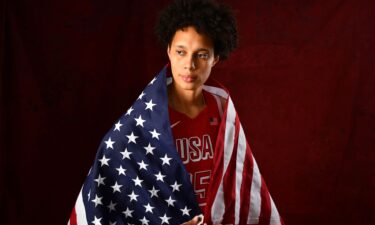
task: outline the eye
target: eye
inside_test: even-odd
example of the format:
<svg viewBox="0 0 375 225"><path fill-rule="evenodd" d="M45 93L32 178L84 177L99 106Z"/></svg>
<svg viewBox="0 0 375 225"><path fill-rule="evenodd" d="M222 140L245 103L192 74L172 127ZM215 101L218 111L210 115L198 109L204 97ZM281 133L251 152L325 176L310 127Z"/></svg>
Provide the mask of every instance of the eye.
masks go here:
<svg viewBox="0 0 375 225"><path fill-rule="evenodd" d="M203 59L208 59L209 55L208 53L199 53L198 56L198 58Z"/></svg>
<svg viewBox="0 0 375 225"><path fill-rule="evenodd" d="M185 55L185 52L182 50L176 50L176 53L181 56Z"/></svg>

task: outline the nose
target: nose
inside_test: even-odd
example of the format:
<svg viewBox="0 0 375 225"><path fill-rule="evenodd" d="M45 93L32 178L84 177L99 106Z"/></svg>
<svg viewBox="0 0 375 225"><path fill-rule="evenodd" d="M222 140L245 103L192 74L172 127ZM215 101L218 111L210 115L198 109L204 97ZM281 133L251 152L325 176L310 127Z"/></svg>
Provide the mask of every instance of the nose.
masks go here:
<svg viewBox="0 0 375 225"><path fill-rule="evenodd" d="M194 70L196 67L196 63L193 55L192 55L188 57L186 57L186 60L184 64L184 69L190 70Z"/></svg>

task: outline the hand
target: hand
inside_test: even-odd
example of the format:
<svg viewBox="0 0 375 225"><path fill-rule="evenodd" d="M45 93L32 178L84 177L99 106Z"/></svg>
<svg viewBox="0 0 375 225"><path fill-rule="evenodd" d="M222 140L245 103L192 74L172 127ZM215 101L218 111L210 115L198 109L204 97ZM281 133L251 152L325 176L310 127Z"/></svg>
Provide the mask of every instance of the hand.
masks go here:
<svg viewBox="0 0 375 225"><path fill-rule="evenodd" d="M200 221L199 218L199 216L196 216L191 220L180 225L198 225ZM208 225L205 223L203 223L203 225Z"/></svg>

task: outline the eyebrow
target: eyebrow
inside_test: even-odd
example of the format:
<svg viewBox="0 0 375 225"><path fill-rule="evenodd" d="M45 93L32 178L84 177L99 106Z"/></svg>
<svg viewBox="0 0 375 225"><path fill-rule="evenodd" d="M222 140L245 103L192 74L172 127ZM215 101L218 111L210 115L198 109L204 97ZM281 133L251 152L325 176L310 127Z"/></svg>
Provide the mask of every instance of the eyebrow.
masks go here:
<svg viewBox="0 0 375 225"><path fill-rule="evenodd" d="M209 50L205 48L200 48L196 50L196 52L201 51L205 51L209 52ZM175 47L179 48L186 49L186 47L182 45L176 45Z"/></svg>

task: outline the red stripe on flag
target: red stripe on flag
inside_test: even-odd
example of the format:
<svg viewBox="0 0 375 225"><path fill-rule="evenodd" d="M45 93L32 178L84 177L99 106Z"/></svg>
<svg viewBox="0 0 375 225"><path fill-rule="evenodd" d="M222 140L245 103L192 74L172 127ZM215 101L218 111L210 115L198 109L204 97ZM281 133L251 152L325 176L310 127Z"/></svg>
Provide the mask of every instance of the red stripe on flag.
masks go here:
<svg viewBox="0 0 375 225"><path fill-rule="evenodd" d="M74 207L71 213L70 220L70 225L77 225L77 217L75 209L75 207Z"/></svg>
<svg viewBox="0 0 375 225"><path fill-rule="evenodd" d="M253 175L253 165L254 167L253 160L251 150L249 145L246 142L247 147L246 148L246 154L244 163L244 167L242 180L241 193L241 197L240 202L241 200L240 209L240 219L239 224L247 224L247 220L249 212L250 206L250 200L251 190Z"/></svg>
<svg viewBox="0 0 375 225"><path fill-rule="evenodd" d="M238 145L239 131L240 125L239 120L237 115L236 113L235 122L235 130L233 148L231 157L226 171L223 179L224 201L225 206L225 210L222 223L225 224L230 224L228 223L234 224L235 220L235 202L239 199L236 199L236 175L237 157Z"/></svg>
<svg viewBox="0 0 375 225"><path fill-rule="evenodd" d="M208 194L206 200L207 205L206 205L204 214L205 220L208 223L212 221L211 213L211 209L220 185L221 179L223 172L224 158L223 153L224 155L224 144L225 130L226 126L225 119L222 119L215 147L215 151L212 166L212 172L210 182L208 189ZM225 111L222 118L226 118L227 116L227 110L225 110ZM213 178L216 177L216 179Z"/></svg>
<svg viewBox="0 0 375 225"><path fill-rule="evenodd" d="M283 220L279 214L280 218L280 221L281 225L285 225L284 221Z"/></svg>
<svg viewBox="0 0 375 225"><path fill-rule="evenodd" d="M263 177L261 179L262 183L261 184L261 209L259 221L259 224L268 224L266 225L270 224L271 210L271 201L269 193Z"/></svg>
<svg viewBox="0 0 375 225"><path fill-rule="evenodd" d="M205 222L211 222L212 220L211 212L212 206L220 185L223 172L223 167L224 161L223 163L224 155L223 157L224 151L224 144L226 125L227 111L228 105L228 101L227 101L225 109L226 109L223 114L221 123L218 134L217 140L215 145L215 149L212 168L212 173L208 190L208 194L206 200L207 205L206 205L204 214L205 218Z"/></svg>

